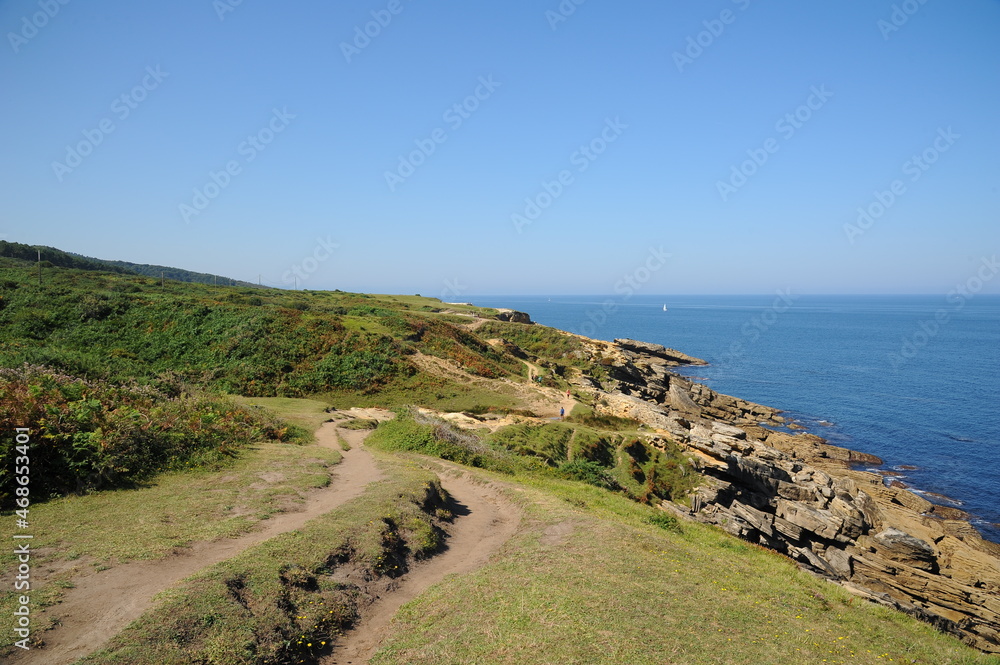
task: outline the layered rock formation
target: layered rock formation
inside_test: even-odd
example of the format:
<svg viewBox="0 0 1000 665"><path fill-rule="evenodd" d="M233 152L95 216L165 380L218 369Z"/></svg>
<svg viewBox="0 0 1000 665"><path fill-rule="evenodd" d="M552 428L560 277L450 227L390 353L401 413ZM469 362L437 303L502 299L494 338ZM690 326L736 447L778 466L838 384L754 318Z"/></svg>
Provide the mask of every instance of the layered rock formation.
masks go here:
<svg viewBox="0 0 1000 665"><path fill-rule="evenodd" d="M788 424L777 410L720 394L668 371L672 366L702 362L666 348L627 340L616 340L615 344L593 341L587 346L593 358L608 370L601 381L581 374L577 383L595 392L595 408L604 413L637 419L659 430L657 437L672 440L688 450L706 481L691 497L690 516L793 557L806 567L869 598L915 614L984 651L1000 652L1000 546L984 540L956 509L937 506L903 488L884 485L882 476L854 469L854 463L880 464L877 457L828 445L820 437L768 429Z"/></svg>

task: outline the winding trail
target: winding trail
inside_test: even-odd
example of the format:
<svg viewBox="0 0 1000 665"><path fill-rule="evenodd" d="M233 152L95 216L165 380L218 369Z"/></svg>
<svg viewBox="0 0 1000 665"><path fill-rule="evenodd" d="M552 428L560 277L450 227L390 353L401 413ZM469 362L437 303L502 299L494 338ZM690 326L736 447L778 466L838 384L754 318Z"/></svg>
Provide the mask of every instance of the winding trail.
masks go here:
<svg viewBox="0 0 1000 665"><path fill-rule="evenodd" d="M98 649L108 640L152 606L152 599L158 593L206 567L230 558L253 546L283 533L300 528L308 521L333 509L362 494L368 484L384 477L370 453L359 445L368 432L340 430L341 434L351 445L351 451L342 451L343 459L335 468L330 485L309 495L302 510L284 513L260 523L259 529L238 538L198 542L178 554L155 560L130 562L99 572L90 572L73 578L74 588L67 590L61 603L45 612L58 618L61 625L44 633L45 647L14 653L7 662L46 665L61 665L72 662ZM336 423L328 422L317 431L316 438L319 445L338 449Z"/></svg>
<svg viewBox="0 0 1000 665"><path fill-rule="evenodd" d="M282 514L260 523L258 530L234 539L198 542L176 554L155 560L125 563L100 572L86 572L72 579L75 587L66 591L62 602L45 613L58 618L59 626L44 633L45 647L15 652L5 661L18 664L67 665L95 651L153 605L153 596L203 569L234 556L255 545L294 529L362 494L368 484L384 478L372 455L361 445L368 432L338 429L336 422L325 423L315 435L320 446L339 448L336 437L343 437L351 446L335 469L330 486L312 493L301 510ZM461 467L434 459L443 486L450 495L454 519L447 529L448 537L443 552L416 565L362 612L361 621L336 644L331 654L321 661L322 665L365 663L387 637L391 620L401 606L450 574L466 574L484 565L519 528L521 510L508 500L497 486L472 479Z"/></svg>
<svg viewBox="0 0 1000 665"><path fill-rule="evenodd" d="M478 482L472 479L457 466L445 464L450 473L440 475L442 485L452 498L452 509L456 519L448 531L447 548L444 552L417 564L400 580L398 585L376 601L363 612L359 623L338 641L331 654L320 661L321 665L353 665L367 663L388 635L391 621L400 607L449 575L469 573L484 565L516 531L520 523L520 510L504 497L495 486Z"/></svg>

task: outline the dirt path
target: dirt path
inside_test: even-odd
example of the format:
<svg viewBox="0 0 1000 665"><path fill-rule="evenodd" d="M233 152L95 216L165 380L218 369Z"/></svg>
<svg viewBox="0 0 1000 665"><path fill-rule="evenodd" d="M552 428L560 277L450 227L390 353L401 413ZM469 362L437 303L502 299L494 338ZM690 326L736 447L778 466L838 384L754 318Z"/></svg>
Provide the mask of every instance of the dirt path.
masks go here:
<svg viewBox="0 0 1000 665"><path fill-rule="evenodd" d="M334 476L329 486L310 495L301 511L284 513L261 523L259 530L234 539L195 543L181 553L157 560L129 562L100 572L91 572L72 579L75 587L67 591L62 602L45 613L59 618L60 626L43 634L45 648L16 653L8 661L15 663L57 665L73 662L97 649L151 606L153 596L206 567L235 556L246 549L285 532L300 528L308 521L360 495L368 484L383 478L373 458L360 444L367 432L340 430L341 436L351 444L351 451L342 452L343 460L335 467ZM338 449L335 423L325 423L316 434L319 445Z"/></svg>
<svg viewBox="0 0 1000 665"><path fill-rule="evenodd" d="M520 522L520 511L493 486L478 483L460 472L457 467L447 466L452 470L449 475L441 474L442 484L454 500L456 518L449 532L446 551L418 564L400 580L399 586L380 598L362 614L360 623L339 641L330 655L320 661L322 665L356 665L368 661L388 635L391 620L401 606L450 574L466 574L484 565L516 531Z"/></svg>

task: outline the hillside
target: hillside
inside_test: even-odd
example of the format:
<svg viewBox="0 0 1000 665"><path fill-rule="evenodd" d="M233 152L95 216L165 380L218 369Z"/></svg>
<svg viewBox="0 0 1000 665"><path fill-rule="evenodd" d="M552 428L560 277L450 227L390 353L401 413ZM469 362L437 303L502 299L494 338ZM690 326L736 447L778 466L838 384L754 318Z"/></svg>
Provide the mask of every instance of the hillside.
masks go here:
<svg viewBox="0 0 1000 665"><path fill-rule="evenodd" d="M42 261L44 267L54 266L87 270L136 274L161 279L166 279L175 281L257 288L257 285L217 275L196 272L174 267L145 264L138 264L125 261L99 259L44 246L38 247L4 241L0 241L0 257L14 258L29 261Z"/></svg>
<svg viewBox="0 0 1000 665"><path fill-rule="evenodd" d="M701 361L670 349L631 340L595 341L527 322L528 317L414 296L261 290L172 282L91 266L48 267L41 287L31 260L6 257L0 268L0 424L32 429L33 627L25 653L4 641L13 662L70 662L89 653L87 663L335 663L347 654L376 663L637 663L836 662L999 663L960 642L998 651L1000 569L995 552L957 515L853 470L849 462L869 458L790 431L780 411L716 393L673 374L672 367ZM14 507L13 440L4 442L0 492L6 510ZM482 552L476 522L506 525ZM375 596L408 601L392 624ZM379 637L370 644L338 637L355 624ZM5 585L0 603L11 618L19 600ZM150 576L164 585L139 587L129 581ZM16 557L0 554L5 571L15 570Z"/></svg>

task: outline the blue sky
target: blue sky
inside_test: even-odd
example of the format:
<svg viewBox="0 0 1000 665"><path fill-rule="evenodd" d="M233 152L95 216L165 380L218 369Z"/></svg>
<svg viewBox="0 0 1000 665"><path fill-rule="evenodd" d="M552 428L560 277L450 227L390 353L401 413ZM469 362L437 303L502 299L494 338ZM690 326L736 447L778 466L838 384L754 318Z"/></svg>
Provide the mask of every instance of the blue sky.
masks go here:
<svg viewBox="0 0 1000 665"><path fill-rule="evenodd" d="M0 234L12 241L49 245L92 256L171 265L288 287L460 296L475 294L610 294L628 276L643 294L772 293L946 293L975 275L1000 249L1000 39L1000 1L856 0L821 3L716 0L712 2L571 0L486 2L379 0L345 3L206 0L160 3L6 0L0 3L0 112L5 130L0 141ZM989 279L982 292L1000 293L1000 280Z"/></svg>

